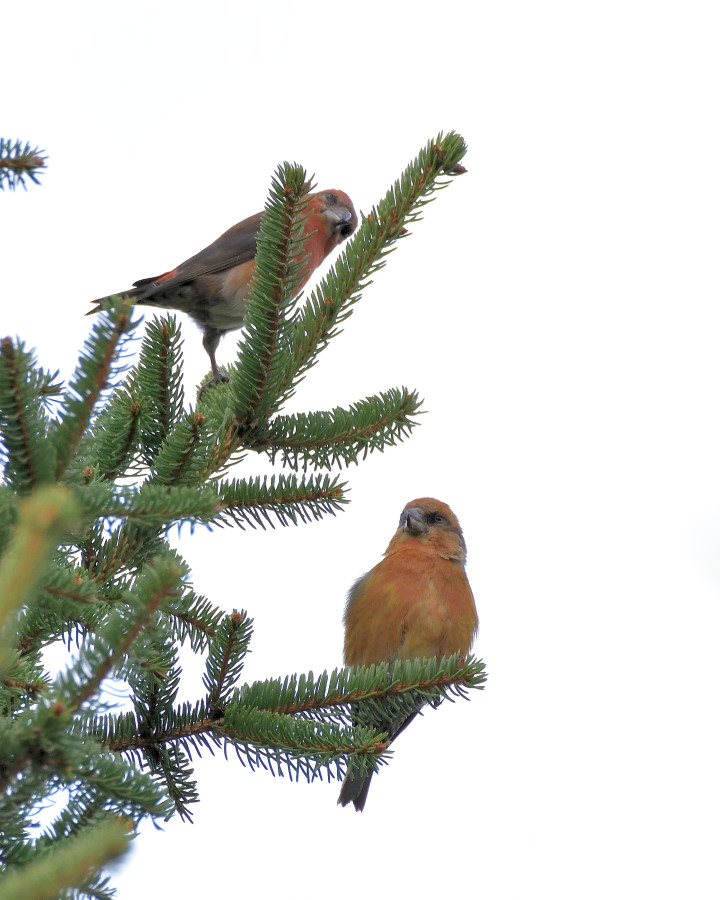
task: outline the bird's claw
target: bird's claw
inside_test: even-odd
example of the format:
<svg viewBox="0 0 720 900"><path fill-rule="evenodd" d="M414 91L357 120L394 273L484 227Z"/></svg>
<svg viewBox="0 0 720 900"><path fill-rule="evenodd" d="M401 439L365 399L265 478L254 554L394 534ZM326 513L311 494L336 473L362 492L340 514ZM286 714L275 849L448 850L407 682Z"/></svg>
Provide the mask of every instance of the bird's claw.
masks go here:
<svg viewBox="0 0 720 900"><path fill-rule="evenodd" d="M198 399L201 399L210 387L220 383L228 383L230 379L228 375L220 372L216 372L211 379L206 382L198 391Z"/></svg>

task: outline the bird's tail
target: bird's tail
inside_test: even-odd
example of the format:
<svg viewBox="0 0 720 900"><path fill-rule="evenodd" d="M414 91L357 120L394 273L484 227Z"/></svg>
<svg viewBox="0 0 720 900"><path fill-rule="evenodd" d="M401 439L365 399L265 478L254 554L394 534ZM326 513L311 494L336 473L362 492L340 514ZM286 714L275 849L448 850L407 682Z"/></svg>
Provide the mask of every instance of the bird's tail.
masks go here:
<svg viewBox="0 0 720 900"><path fill-rule="evenodd" d="M96 305L84 315L90 315L107 310L112 307L112 302L122 297L130 297L131 299L135 299L138 292L135 290L131 290L108 296L91 301Z"/></svg>
<svg viewBox="0 0 720 900"><path fill-rule="evenodd" d="M348 772L343 782L338 800L338 804L344 807L352 802L356 810L360 812L364 809L373 773L360 776L354 776Z"/></svg>
<svg viewBox="0 0 720 900"><path fill-rule="evenodd" d="M338 800L338 804L344 807L352 802L357 812L363 810L367 799L373 773L358 775L353 773L350 763L348 771L343 782ZM389 723L387 745L389 746L397 737L413 721L419 710L406 717L400 717Z"/></svg>

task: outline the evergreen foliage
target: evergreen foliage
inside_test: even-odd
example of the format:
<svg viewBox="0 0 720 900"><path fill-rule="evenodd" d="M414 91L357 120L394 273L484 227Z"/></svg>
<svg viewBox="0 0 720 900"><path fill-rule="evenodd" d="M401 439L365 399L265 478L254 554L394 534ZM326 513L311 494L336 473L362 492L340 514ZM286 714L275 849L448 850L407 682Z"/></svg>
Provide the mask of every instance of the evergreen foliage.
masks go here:
<svg viewBox="0 0 720 900"><path fill-rule="evenodd" d="M296 778L340 777L347 763L373 770L389 758L382 722L483 686L483 663L473 659L428 660L240 683L253 623L245 611L224 612L191 588L188 566L167 541L168 530L181 523L250 526L307 522L342 509L345 485L327 470L354 462L405 438L415 426L421 403L415 391L396 387L343 408L290 415L281 412L397 241L434 193L460 172L466 145L452 132L428 143L383 199L371 210L317 289L298 308L293 296L304 255L298 221L311 186L301 166L283 164L273 179L258 244L257 269L242 340L228 381L200 392L194 407L184 403L179 329L172 314L148 323L136 363L127 367L139 320L128 298L120 296L96 320L69 385L63 388L20 342L0 341L0 432L4 477L0 498L0 897L112 896L101 866L122 851L142 818L187 817L197 797L190 754L231 747L243 764ZM205 671L196 704L177 702L181 644L205 658ZM228 469L246 461L253 450L293 471L268 477L228 478ZM58 641L68 644L68 666L54 677L45 666L43 650ZM47 827L35 827L40 803L63 792L66 798ZM128 685L131 710L120 712L106 689L114 678Z"/></svg>
<svg viewBox="0 0 720 900"><path fill-rule="evenodd" d="M19 185L27 190L26 179L30 180L39 185L38 170L45 168L46 158L40 149L32 147L27 141L24 145L19 141L12 141L0 138L0 190L4 190L6 186L12 191Z"/></svg>

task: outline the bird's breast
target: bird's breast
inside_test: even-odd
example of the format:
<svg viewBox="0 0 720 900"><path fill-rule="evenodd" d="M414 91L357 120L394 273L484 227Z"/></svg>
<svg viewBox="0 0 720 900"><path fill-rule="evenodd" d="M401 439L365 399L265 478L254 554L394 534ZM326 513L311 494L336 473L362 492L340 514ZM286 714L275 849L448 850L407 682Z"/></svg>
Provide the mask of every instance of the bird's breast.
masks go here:
<svg viewBox="0 0 720 900"><path fill-rule="evenodd" d="M391 554L355 584L349 595L345 616L346 632L345 653L346 663L351 665L366 664L420 657L443 657L457 652L468 653L477 627L477 616L473 596L463 567L460 563L440 557L424 548L414 549L404 544L399 551Z"/></svg>
<svg viewBox="0 0 720 900"><path fill-rule="evenodd" d="M404 637L398 657L405 659L420 657L442 657L458 652L467 653L471 645L477 621L473 597L463 569L459 565L442 560L442 564L429 567L414 583L415 595L406 608L403 627Z"/></svg>

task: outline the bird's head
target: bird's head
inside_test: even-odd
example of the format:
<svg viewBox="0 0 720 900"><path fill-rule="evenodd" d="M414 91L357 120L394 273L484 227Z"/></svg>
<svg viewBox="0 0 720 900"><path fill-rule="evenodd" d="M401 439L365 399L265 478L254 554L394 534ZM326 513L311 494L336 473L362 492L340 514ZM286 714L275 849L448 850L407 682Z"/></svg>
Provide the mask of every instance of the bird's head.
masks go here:
<svg viewBox="0 0 720 900"><path fill-rule="evenodd" d="M326 219L328 225L336 239L336 244L341 243L354 232L358 224L358 218L351 200L347 194L340 190L332 189L319 192L312 198L317 201L319 213Z"/></svg>
<svg viewBox="0 0 720 900"><path fill-rule="evenodd" d="M407 503L401 514L398 528L389 548L408 540L418 540L430 545L443 557L458 560L464 563L467 551L464 537L457 518L447 504L433 498L420 498Z"/></svg>

